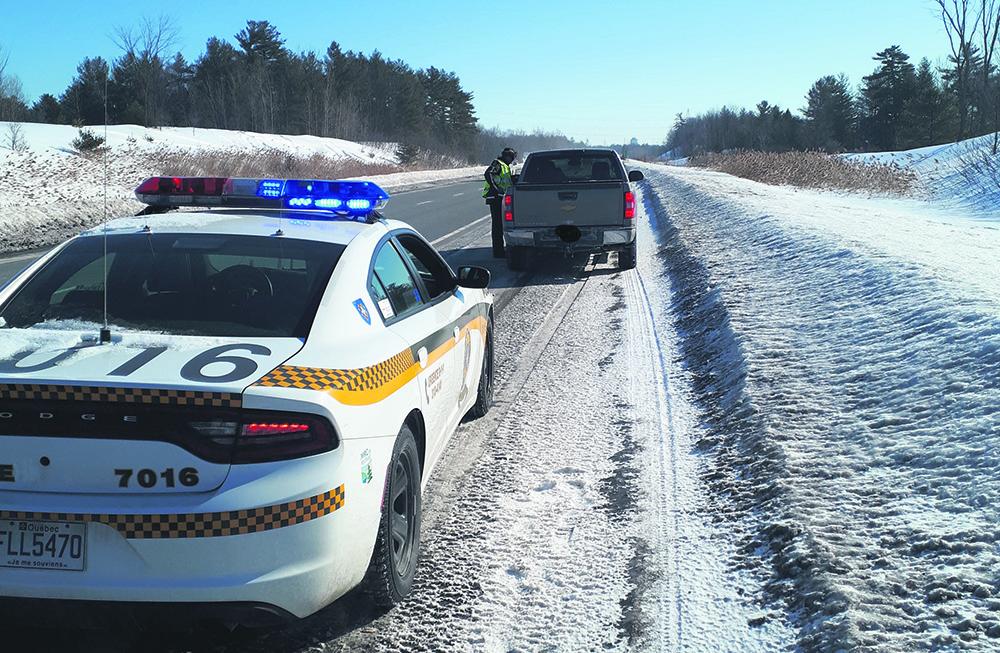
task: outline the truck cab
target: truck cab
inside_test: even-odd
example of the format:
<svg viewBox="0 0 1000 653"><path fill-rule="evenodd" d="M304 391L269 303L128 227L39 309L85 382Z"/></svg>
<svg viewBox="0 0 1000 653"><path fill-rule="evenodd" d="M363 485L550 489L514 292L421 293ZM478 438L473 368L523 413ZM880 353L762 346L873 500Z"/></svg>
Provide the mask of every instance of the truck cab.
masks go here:
<svg viewBox="0 0 1000 653"><path fill-rule="evenodd" d="M525 269L533 253L544 250L563 253L567 258L579 253L618 252L618 264L621 269L634 269L636 262L636 197L631 184L643 180L641 171L627 172L617 152L611 149L567 149L534 152L528 155L513 186L503 198L502 210L508 266L514 270Z"/></svg>

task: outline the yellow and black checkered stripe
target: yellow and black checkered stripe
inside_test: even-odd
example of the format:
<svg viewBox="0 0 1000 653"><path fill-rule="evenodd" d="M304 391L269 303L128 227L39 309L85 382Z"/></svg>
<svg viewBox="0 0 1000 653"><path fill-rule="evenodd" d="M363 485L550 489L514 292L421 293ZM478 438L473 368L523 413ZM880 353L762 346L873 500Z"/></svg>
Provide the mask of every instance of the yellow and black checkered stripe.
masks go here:
<svg viewBox="0 0 1000 653"><path fill-rule="evenodd" d="M241 408L242 395L238 393L205 392L185 390L125 387L105 387L23 384L0 384L0 399L96 402L123 403L154 405L219 407L220 408Z"/></svg>
<svg viewBox="0 0 1000 653"><path fill-rule="evenodd" d="M246 510L226 512L178 514L96 514L50 513L0 511L0 520L5 519L65 522L101 523L112 527L128 539L184 539L229 536L256 533L299 524L331 514L345 505L345 485L341 486L325 493L287 503Z"/></svg>
<svg viewBox="0 0 1000 653"><path fill-rule="evenodd" d="M260 380L257 385L318 390L342 390L356 392L373 390L386 384L403 374L414 365L412 351L408 349L383 362L366 368L347 370L302 367L286 365L278 367Z"/></svg>
<svg viewBox="0 0 1000 653"><path fill-rule="evenodd" d="M384 361L368 367L353 369L331 369L283 365L273 370L257 382L255 386L305 389L328 392L342 403L350 405L369 405L381 401L417 377L422 369L416 352L423 347L428 350L428 365L433 364L455 346L454 327L460 328L459 341L469 331L475 331L485 338L488 319L489 304L481 304L466 312L461 318L427 337L422 341Z"/></svg>

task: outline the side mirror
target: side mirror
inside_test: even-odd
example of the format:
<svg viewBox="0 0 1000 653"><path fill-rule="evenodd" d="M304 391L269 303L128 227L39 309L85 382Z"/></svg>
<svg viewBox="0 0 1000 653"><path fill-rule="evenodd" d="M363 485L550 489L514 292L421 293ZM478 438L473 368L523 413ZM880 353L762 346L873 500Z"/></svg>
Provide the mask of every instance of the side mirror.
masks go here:
<svg viewBox="0 0 1000 653"><path fill-rule="evenodd" d="M513 184L517 184L519 180L519 174L512 174L512 182Z"/></svg>
<svg viewBox="0 0 1000 653"><path fill-rule="evenodd" d="M489 270L485 268L476 266L463 266L458 269L457 276L457 284L461 287L477 289L484 289L488 287L491 280L491 274Z"/></svg>
<svg viewBox="0 0 1000 653"><path fill-rule="evenodd" d="M628 180L631 182L638 182L643 180L644 176L642 172L638 170L632 170L628 172Z"/></svg>

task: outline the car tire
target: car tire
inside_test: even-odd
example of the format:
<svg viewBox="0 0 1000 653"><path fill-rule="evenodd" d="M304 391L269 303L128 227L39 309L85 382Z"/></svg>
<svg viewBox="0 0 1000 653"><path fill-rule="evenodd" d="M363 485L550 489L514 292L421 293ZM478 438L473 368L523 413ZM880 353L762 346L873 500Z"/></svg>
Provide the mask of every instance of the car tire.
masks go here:
<svg viewBox="0 0 1000 653"><path fill-rule="evenodd" d="M624 270L634 269L636 267L637 259L637 244L634 242L624 249L620 250L618 254L618 265L619 269Z"/></svg>
<svg viewBox="0 0 1000 653"><path fill-rule="evenodd" d="M521 271L527 269L528 257L528 252L526 248L522 247L509 247L507 250L507 265L510 270L515 271Z"/></svg>
<svg viewBox="0 0 1000 653"><path fill-rule="evenodd" d="M421 473L418 448L412 430L405 424L397 436L384 488L382 514L373 555L366 577L367 591L376 605L383 608L390 608L405 599L411 591L419 556L421 511Z"/></svg>
<svg viewBox="0 0 1000 653"><path fill-rule="evenodd" d="M470 412L472 418L480 418L485 416L493 405L494 395L494 355L493 332L493 322L491 317L487 325L486 340L483 357L483 364L477 391L477 399Z"/></svg>

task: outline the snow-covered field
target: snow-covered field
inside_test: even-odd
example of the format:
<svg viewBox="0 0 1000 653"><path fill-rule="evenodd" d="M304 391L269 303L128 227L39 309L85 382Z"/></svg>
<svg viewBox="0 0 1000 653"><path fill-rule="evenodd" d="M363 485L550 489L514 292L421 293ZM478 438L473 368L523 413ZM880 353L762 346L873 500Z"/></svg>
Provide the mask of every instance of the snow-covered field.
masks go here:
<svg viewBox="0 0 1000 653"><path fill-rule="evenodd" d="M103 218L105 162L103 156L82 156L73 150L72 143L80 131L72 126L29 123L18 123L26 149L19 152L6 148L10 123L0 122L0 252L51 245L99 222ZM133 214L142 207L133 196L135 186L147 176L176 174L168 162L178 156L252 156L261 152L285 154L303 159L314 156L351 165L386 170L399 170L392 145L362 144L338 139L309 136L291 136L222 130L163 127L151 129L133 125L115 125L108 128L108 210L112 217ZM366 177L376 180L388 190L401 190L443 180L464 178L481 174L480 167L443 170L394 172ZM100 136L104 134L103 125L86 128Z"/></svg>
<svg viewBox="0 0 1000 653"><path fill-rule="evenodd" d="M795 643L806 651L995 650L1000 647L1000 333L1000 223L947 202L885 200L767 186L702 169L654 167L649 170L645 205L658 241L662 275L672 281L674 318L702 422L695 446L707 463L702 475L715 513L741 537L732 566L767 574L765 598L775 618L796 629Z"/></svg>

